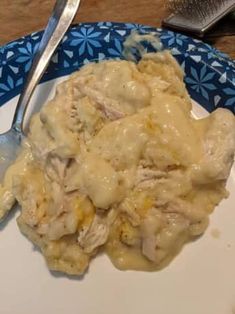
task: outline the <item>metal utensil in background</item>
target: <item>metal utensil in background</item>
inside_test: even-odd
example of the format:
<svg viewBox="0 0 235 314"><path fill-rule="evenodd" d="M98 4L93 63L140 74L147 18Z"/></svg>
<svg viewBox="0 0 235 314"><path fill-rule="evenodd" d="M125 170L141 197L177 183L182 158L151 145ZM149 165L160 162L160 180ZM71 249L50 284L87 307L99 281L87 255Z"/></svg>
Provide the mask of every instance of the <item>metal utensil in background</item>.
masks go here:
<svg viewBox="0 0 235 314"><path fill-rule="evenodd" d="M231 13L235 8L235 0L168 0L167 3L167 8L172 12L168 18L164 19L162 23L164 27L184 32L192 33L200 37L204 36L215 24L229 13ZM234 27L228 28L227 26L226 30L232 29ZM235 20L232 20L232 25ZM234 32L235 28L231 31Z"/></svg>
<svg viewBox="0 0 235 314"><path fill-rule="evenodd" d="M215 39L219 37L226 36L230 36L235 35L235 11L233 11L217 22L215 26L211 28L208 32L206 32L204 36L204 40L211 40Z"/></svg>
<svg viewBox="0 0 235 314"><path fill-rule="evenodd" d="M57 0L51 16L45 30L34 59L25 84L16 107L11 129L7 132L1 135L0 136L0 179L2 179L6 169L12 161L15 159L18 147L24 134L27 129L27 125L24 121L26 111L32 95L43 74L44 73L53 54L69 27L78 9L81 0Z"/></svg>

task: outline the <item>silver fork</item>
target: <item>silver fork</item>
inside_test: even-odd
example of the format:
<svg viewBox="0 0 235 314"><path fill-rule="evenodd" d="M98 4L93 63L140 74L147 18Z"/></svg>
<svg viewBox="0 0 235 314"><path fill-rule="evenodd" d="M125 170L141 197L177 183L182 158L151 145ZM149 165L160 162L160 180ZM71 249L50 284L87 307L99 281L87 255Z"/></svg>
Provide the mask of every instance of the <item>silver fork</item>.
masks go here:
<svg viewBox="0 0 235 314"><path fill-rule="evenodd" d="M25 113L33 93L47 66L54 52L70 25L78 9L81 0L57 0L51 16L46 27L37 52L34 59L25 84L16 107L11 129L5 133L0 135L0 181L3 177L6 169L9 165L16 157L17 151L27 129L27 125L24 123Z"/></svg>

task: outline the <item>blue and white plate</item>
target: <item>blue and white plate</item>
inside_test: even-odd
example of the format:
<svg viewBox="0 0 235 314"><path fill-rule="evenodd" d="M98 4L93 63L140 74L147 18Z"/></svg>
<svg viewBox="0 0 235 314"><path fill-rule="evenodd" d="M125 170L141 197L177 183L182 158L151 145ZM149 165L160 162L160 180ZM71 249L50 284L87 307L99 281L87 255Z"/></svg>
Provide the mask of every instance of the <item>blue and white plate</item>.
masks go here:
<svg viewBox="0 0 235 314"><path fill-rule="evenodd" d="M89 271L82 280L52 274L47 270L43 258L21 234L16 225L15 219L10 218L4 226L0 225L0 314L20 314L27 313L42 314L46 313L118 314L122 313L149 314L235 314L235 207L235 171L234 166L227 186L231 196L221 203L212 215L209 228L201 239L187 245L176 259L165 269L159 272L152 273L128 271L122 272L116 270L105 256L99 256L91 265ZM86 63L111 58L122 58L123 41L134 29L141 33L156 32L163 44L164 48L170 49L185 71L185 83L194 102L194 113L200 117L218 107L225 107L235 113L235 63L226 55L200 41L173 32L141 25L104 22L98 23L81 24L70 28L61 45L52 59L47 71L36 91L32 101L38 107L52 97L57 83ZM17 100L43 33L39 32L19 39L0 48L0 131L8 130ZM19 214L13 213L14 218Z"/></svg>
<svg viewBox="0 0 235 314"><path fill-rule="evenodd" d="M123 58L122 55L123 42L132 30L137 30L141 33L156 32L159 36L163 44L164 48L171 49L173 54L184 69L186 74L185 82L193 99L210 111L214 110L217 107L225 107L235 112L235 63L226 55L206 44L198 40L179 34L169 31L136 24L127 24L104 22L99 23L83 24L72 27L67 34L57 52L54 56L48 69L42 81L46 81L69 74L76 70L87 62L101 60L109 58ZM29 70L32 60L40 41L42 34L41 32L37 32L10 43L3 47L0 47L0 105L2 105L7 101L19 93L22 88L26 75Z"/></svg>

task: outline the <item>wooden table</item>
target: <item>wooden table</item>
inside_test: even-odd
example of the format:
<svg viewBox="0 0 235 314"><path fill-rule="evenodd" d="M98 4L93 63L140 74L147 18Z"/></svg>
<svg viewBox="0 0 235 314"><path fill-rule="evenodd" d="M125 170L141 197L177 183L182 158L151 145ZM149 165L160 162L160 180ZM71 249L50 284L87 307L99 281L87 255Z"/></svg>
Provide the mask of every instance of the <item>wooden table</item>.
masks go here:
<svg viewBox="0 0 235 314"><path fill-rule="evenodd" d="M79 12L75 18L75 22L115 21L124 22L131 22L145 24L159 27L163 18L168 14L167 10L164 4L167 0L83 0ZM13 40L24 35L44 28L47 22L54 4L54 0L0 0L0 45ZM215 47L228 54L235 59L235 36L222 36L224 37L215 38L212 43Z"/></svg>

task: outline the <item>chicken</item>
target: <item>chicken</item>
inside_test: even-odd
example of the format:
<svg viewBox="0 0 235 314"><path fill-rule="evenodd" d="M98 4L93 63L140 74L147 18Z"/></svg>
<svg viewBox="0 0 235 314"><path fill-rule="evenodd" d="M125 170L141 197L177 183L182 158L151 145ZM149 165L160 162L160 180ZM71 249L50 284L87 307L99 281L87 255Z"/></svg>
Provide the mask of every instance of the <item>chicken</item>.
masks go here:
<svg viewBox="0 0 235 314"><path fill-rule="evenodd" d="M96 249L106 243L107 239L109 235L109 229L116 219L117 213L113 208L107 215L104 215L96 214L91 224L80 231L78 235L78 239L77 239L79 244L84 250L84 252L89 253L94 253L95 249Z"/></svg>
<svg viewBox="0 0 235 314"><path fill-rule="evenodd" d="M87 270L89 263L101 250L107 253L115 266L121 269L153 270L162 268L178 253L185 243L202 234L208 226L209 216L222 199L228 197L226 182L233 163L235 147L235 120L233 114L224 109L218 109L207 118L196 120L191 115L191 102L183 81L183 72L168 50L157 53L144 54L139 63L121 60L112 60L88 64L58 86L55 97L32 118L28 137L17 160L8 170L0 187L0 219L6 216L16 200L21 205L21 213L17 221L20 229L32 242L40 248L50 269L71 274L82 274ZM143 52L138 44L136 48Z"/></svg>

